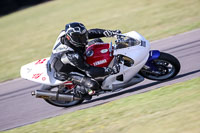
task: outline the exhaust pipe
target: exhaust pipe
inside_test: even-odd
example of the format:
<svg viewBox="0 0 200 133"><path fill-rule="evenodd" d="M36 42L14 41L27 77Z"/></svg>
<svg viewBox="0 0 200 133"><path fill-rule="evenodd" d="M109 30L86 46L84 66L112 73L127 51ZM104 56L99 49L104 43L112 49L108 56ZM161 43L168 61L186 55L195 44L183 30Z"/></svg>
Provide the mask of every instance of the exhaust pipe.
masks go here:
<svg viewBox="0 0 200 133"><path fill-rule="evenodd" d="M57 91L40 90L36 90L36 91L31 92L32 96L35 96L36 98L40 98L52 100L62 101L66 101L71 102L71 101L80 100L80 98L76 97L72 96L74 95L69 95L61 94L57 93Z"/></svg>

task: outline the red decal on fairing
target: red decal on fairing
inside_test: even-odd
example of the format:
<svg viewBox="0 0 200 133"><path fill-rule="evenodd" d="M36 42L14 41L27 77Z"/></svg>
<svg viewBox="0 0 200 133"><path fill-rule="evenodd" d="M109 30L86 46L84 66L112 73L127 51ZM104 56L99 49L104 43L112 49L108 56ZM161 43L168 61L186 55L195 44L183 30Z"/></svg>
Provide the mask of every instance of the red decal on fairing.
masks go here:
<svg viewBox="0 0 200 133"><path fill-rule="evenodd" d="M46 60L47 59L42 59L38 60L35 64L35 65L39 64L43 64Z"/></svg>
<svg viewBox="0 0 200 133"><path fill-rule="evenodd" d="M33 78L32 76L33 79L38 79L42 74L43 73L39 73L37 74L33 74Z"/></svg>
<svg viewBox="0 0 200 133"><path fill-rule="evenodd" d="M42 77L42 80L45 81L46 79L46 77Z"/></svg>

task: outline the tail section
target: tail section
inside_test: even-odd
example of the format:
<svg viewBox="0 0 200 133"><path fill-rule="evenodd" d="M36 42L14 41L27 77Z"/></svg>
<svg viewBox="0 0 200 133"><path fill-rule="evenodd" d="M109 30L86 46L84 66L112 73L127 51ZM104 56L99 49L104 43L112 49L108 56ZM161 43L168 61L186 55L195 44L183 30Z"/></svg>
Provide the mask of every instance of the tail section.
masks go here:
<svg viewBox="0 0 200 133"><path fill-rule="evenodd" d="M54 86L62 83L62 82L53 78L53 73L48 71L47 66L47 62L48 64L49 56L48 58L44 58L33 62L25 65L21 67L20 73L21 77L22 78L32 81L43 84L50 85Z"/></svg>

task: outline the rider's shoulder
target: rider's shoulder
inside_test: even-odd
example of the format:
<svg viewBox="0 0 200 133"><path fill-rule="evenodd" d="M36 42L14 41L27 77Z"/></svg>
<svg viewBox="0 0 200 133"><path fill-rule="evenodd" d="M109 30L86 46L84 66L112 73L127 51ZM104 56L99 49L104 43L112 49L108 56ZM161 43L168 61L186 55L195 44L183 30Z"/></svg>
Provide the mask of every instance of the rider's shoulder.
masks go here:
<svg viewBox="0 0 200 133"><path fill-rule="evenodd" d="M59 38L65 35L65 30L62 30L59 35L58 38Z"/></svg>
<svg viewBox="0 0 200 133"><path fill-rule="evenodd" d="M70 51L75 51L70 47L61 43L59 44L61 45L59 45L53 49L53 53L58 53Z"/></svg>

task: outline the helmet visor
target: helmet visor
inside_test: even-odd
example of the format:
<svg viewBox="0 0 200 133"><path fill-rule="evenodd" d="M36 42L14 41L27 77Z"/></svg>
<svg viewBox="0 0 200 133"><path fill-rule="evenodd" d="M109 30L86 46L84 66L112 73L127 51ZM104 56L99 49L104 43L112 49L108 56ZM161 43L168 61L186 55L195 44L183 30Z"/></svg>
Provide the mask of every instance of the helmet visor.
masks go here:
<svg viewBox="0 0 200 133"><path fill-rule="evenodd" d="M70 35L73 42L77 44L81 44L80 45L82 44L86 45L87 43L88 37L88 33L87 32L83 33L77 32L72 32L74 33L70 33L72 34Z"/></svg>

